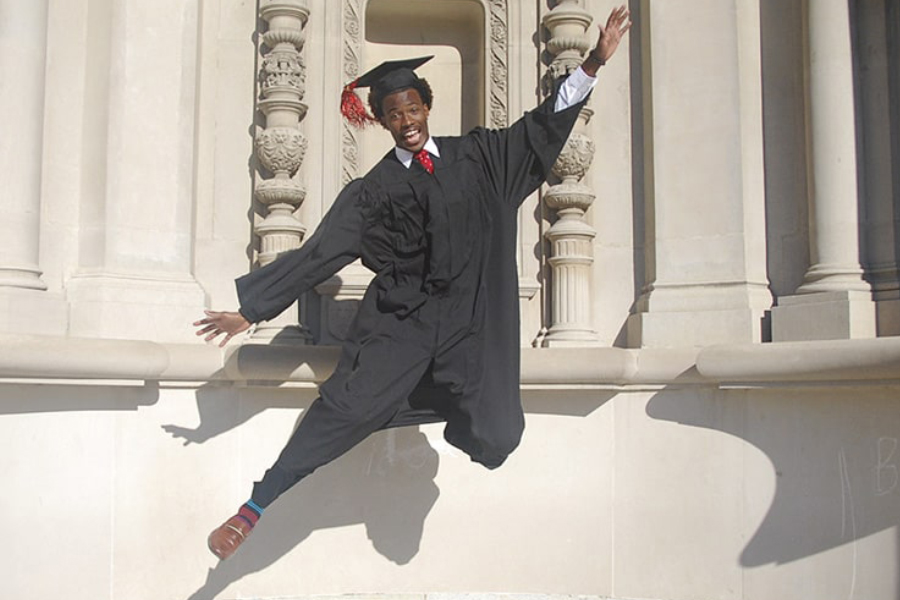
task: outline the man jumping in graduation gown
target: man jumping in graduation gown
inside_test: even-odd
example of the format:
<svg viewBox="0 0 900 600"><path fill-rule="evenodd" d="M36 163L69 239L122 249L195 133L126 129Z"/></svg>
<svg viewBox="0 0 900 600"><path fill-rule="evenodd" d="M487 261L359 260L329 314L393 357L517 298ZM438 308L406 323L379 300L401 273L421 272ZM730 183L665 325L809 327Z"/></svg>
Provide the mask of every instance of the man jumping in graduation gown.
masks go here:
<svg viewBox="0 0 900 600"><path fill-rule="evenodd" d="M375 119L390 132L396 146L363 177L346 185L313 235L298 249L283 254L272 263L238 279L239 312L206 312L207 317L195 323L208 342L223 334L222 345L254 323L274 318L309 290L357 258L375 274L344 343L335 372L320 388L320 396L310 407L274 464L254 486L250 500L209 536L209 548L222 560L231 555L248 535L266 507L298 481L344 453L378 429L445 421L445 439L487 468L498 468L519 443L525 425L519 394L519 326L516 257L517 209L546 179L596 81L596 72L612 55L631 24L627 8L614 9L586 61L557 87L547 100L504 130L476 129L462 137L431 137L427 126L432 97L430 86L413 71L432 57L384 63L356 80L344 92L342 111L352 120ZM356 104L355 87L370 87L369 102L374 119Z"/></svg>

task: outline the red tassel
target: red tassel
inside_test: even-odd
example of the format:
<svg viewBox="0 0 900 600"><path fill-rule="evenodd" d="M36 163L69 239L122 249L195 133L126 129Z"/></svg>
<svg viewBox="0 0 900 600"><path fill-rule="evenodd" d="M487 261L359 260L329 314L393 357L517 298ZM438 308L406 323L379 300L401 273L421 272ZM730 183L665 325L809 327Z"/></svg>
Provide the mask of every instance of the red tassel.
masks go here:
<svg viewBox="0 0 900 600"><path fill-rule="evenodd" d="M363 128L367 125L378 120L368 113L365 106L360 98L354 91L357 82L354 81L343 88L341 99L341 113L349 122L358 128Z"/></svg>

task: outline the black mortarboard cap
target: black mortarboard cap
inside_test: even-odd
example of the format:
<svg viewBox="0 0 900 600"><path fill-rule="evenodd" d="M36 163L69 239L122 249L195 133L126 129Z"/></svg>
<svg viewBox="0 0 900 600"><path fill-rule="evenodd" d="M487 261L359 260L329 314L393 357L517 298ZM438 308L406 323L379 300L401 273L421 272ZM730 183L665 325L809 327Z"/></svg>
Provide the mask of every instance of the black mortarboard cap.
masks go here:
<svg viewBox="0 0 900 600"><path fill-rule="evenodd" d="M381 94L389 94L396 91L412 87L419 79L413 70L432 59L433 55L422 57L384 62L370 70L346 86L342 94L341 109L342 114L352 123L358 126L362 126L369 122L375 121L375 118L368 114L362 102L353 90L358 87L371 87L375 91Z"/></svg>
<svg viewBox="0 0 900 600"><path fill-rule="evenodd" d="M355 87L371 87L381 93L389 93L410 87L419 80L414 70L429 61L434 56L425 56L416 58L384 62L365 73L357 79Z"/></svg>

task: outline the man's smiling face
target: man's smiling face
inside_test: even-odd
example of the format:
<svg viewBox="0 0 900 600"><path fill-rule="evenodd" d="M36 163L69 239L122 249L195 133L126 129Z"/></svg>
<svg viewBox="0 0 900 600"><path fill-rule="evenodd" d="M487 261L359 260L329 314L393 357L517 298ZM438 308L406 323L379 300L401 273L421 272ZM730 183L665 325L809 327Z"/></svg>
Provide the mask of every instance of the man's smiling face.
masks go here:
<svg viewBox="0 0 900 600"><path fill-rule="evenodd" d="M415 153L421 149L429 138L428 125L429 108L425 105L418 91L413 88L409 88L387 95L382 102L383 116L380 123L389 130L397 146Z"/></svg>

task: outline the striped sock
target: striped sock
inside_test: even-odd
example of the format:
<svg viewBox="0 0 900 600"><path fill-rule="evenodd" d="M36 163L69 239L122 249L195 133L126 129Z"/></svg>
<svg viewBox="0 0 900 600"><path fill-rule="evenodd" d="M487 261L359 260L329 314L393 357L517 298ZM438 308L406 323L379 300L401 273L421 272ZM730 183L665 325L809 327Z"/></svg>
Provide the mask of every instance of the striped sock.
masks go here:
<svg viewBox="0 0 900 600"><path fill-rule="evenodd" d="M251 500L250 500L240 507L237 516L245 521L253 528L261 516L264 510Z"/></svg>

